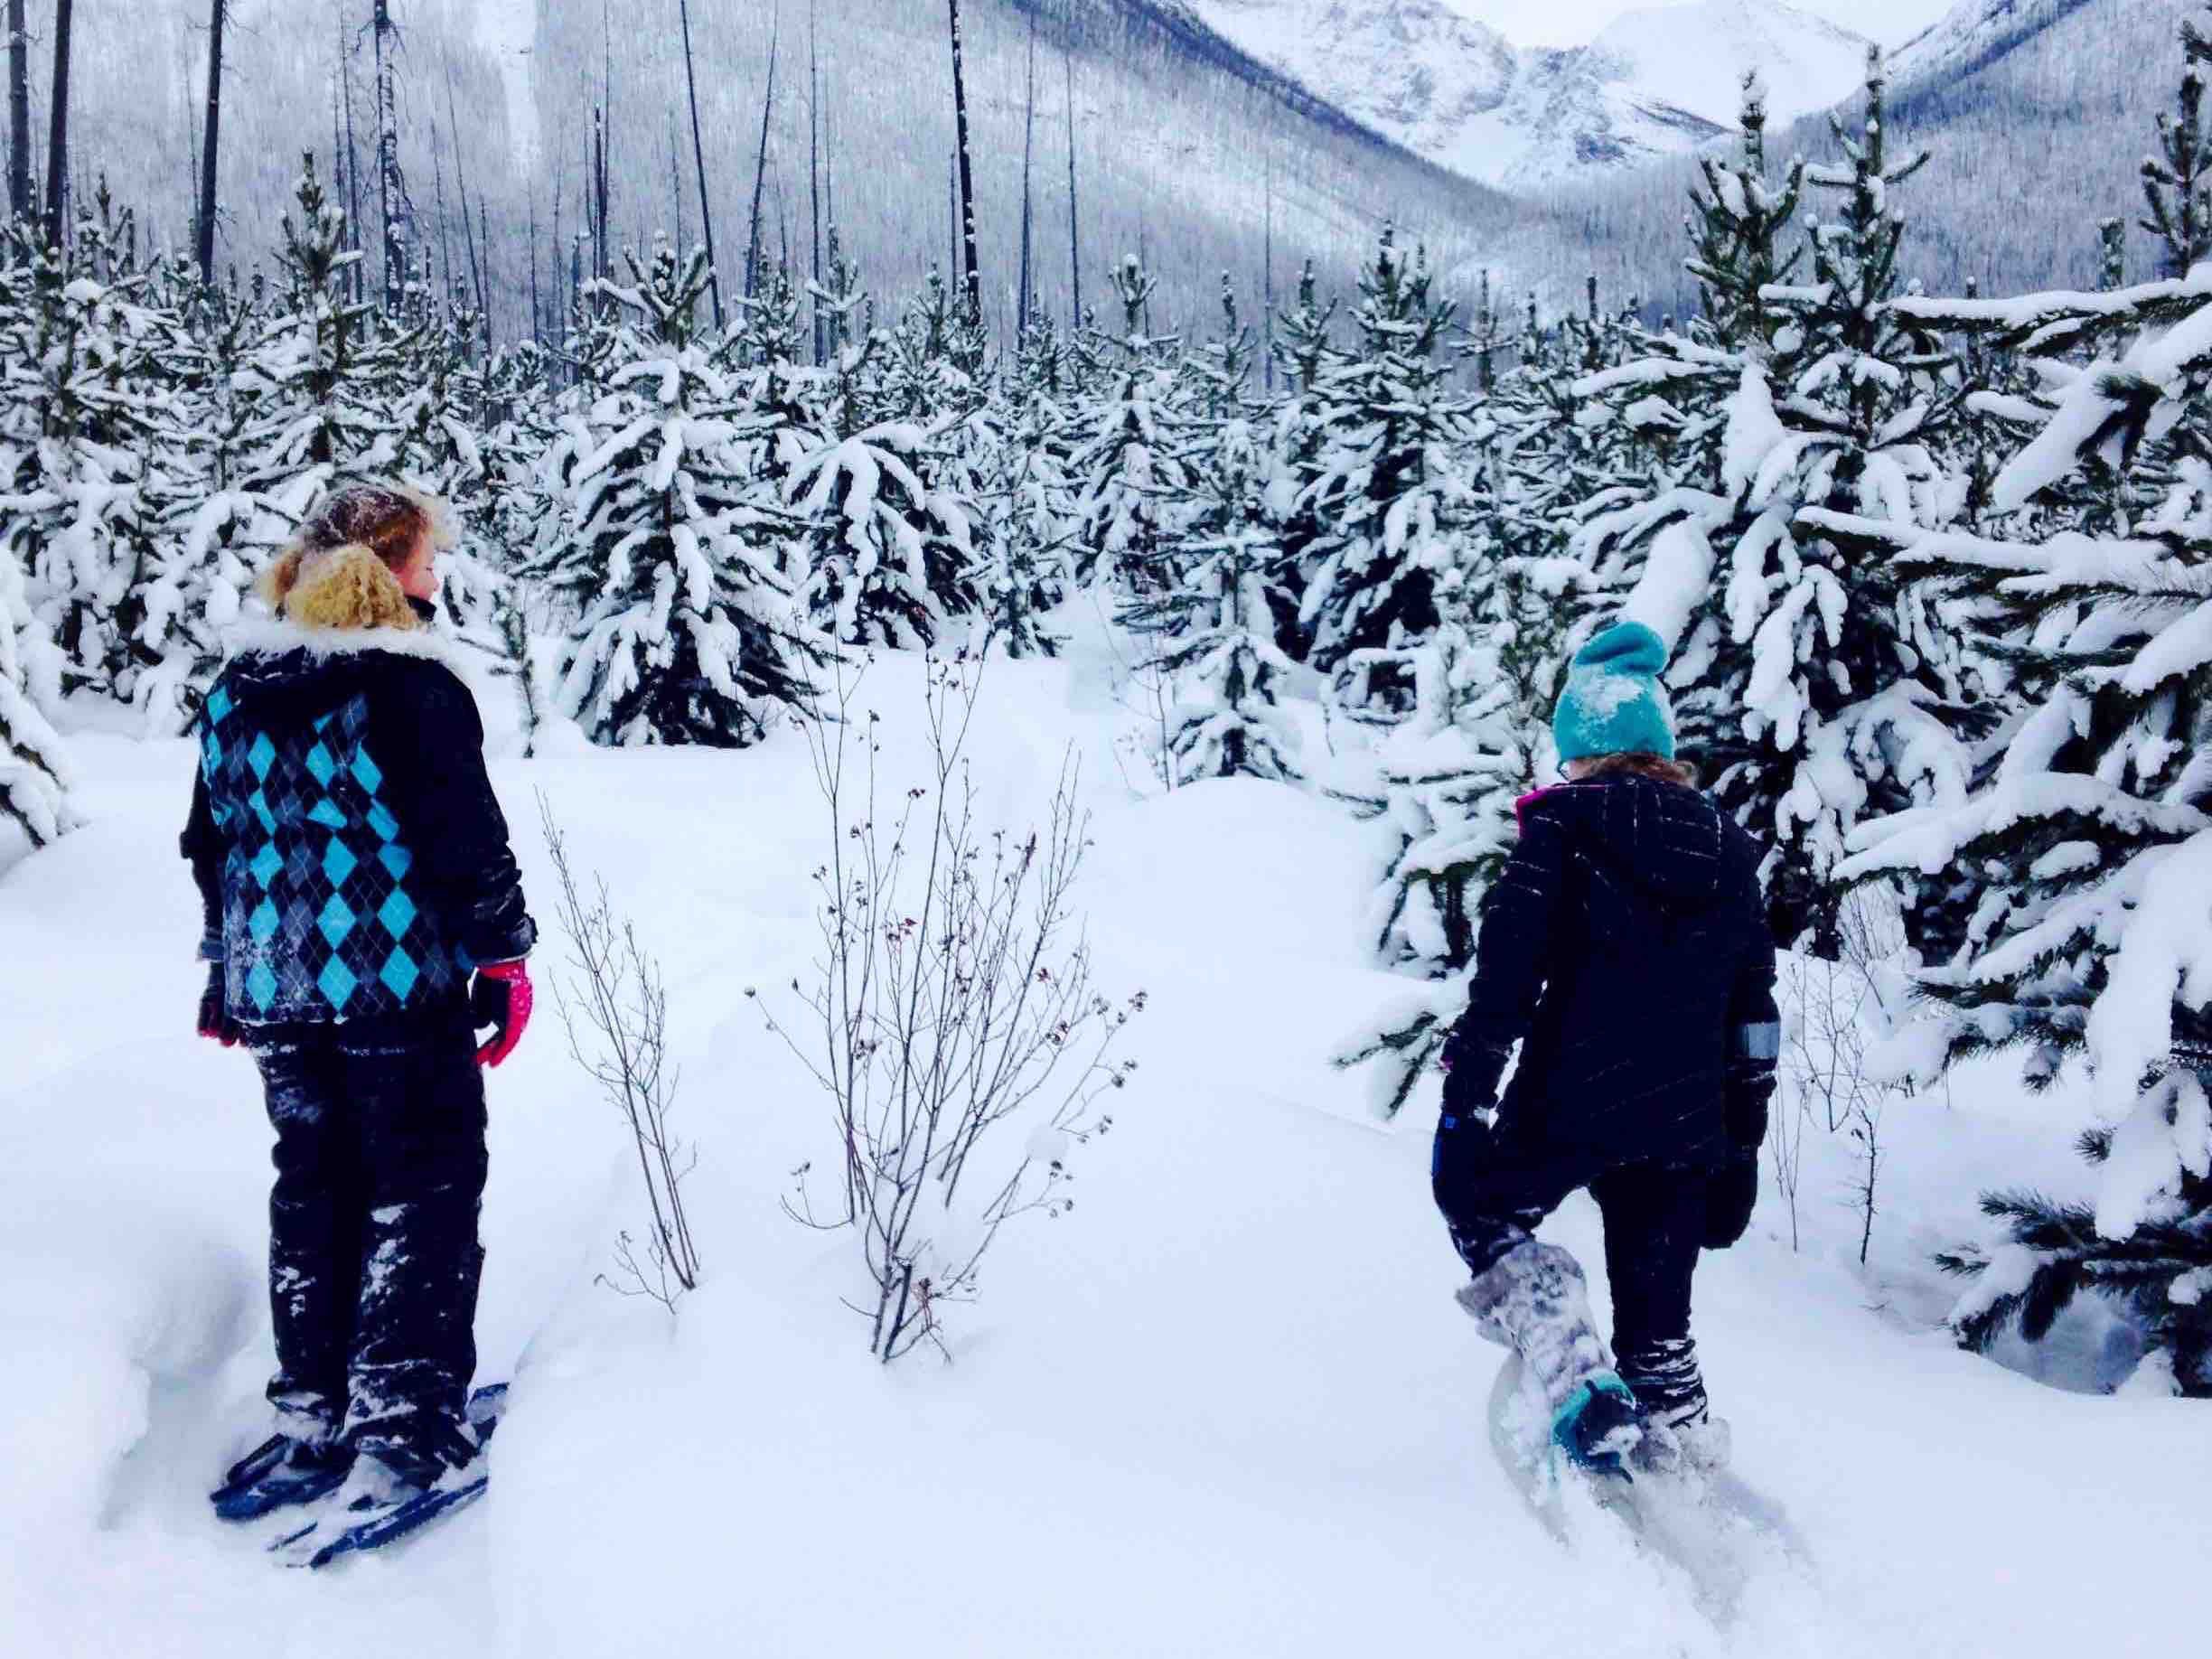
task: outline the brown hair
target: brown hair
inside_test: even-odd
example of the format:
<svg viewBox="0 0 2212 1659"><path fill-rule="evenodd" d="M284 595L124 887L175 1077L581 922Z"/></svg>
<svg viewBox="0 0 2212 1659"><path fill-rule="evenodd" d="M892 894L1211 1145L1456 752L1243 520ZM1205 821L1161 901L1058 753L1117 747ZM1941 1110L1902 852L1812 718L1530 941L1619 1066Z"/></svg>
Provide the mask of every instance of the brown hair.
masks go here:
<svg viewBox="0 0 2212 1659"><path fill-rule="evenodd" d="M398 579L426 537L435 548L453 545L443 502L407 487L361 483L345 484L332 493L305 522L262 577L258 591L274 610L305 627L332 629L416 628L420 623Z"/></svg>
<svg viewBox="0 0 2212 1659"><path fill-rule="evenodd" d="M1595 756L1569 764L1584 768L1574 775L1578 781L1619 774L1635 775L1694 788L1700 778L1695 767L1686 763L1664 758L1646 751Z"/></svg>

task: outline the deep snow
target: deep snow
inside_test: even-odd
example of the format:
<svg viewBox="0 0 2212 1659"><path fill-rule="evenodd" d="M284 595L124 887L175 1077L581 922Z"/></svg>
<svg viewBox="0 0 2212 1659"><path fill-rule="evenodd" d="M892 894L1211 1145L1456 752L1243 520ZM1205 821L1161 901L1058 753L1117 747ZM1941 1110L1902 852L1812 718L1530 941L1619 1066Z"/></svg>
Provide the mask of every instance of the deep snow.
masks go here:
<svg viewBox="0 0 2212 1659"><path fill-rule="evenodd" d="M1692 1609L1685 1587L1598 1531L1565 1552L1509 1493L1488 1455L1482 1409L1499 1361L1450 1301L1458 1271L1427 1199L1428 1097L1384 1127L1326 1055L1402 982L1360 967L1372 849L1341 809L1289 788L1231 782L1137 799L1115 741L1130 720L1096 648L1063 663L991 666L974 757L994 817L1027 822L1073 741L1085 762L1097 845L1082 888L1105 989L1150 993L1113 1134L1080 1151L1074 1212L1008 1235L955 1326L955 1363L870 1364L849 1241L794 1227L776 1206L792 1168L825 1148L827 1111L741 994L777 996L808 961L821 814L796 733L749 753L579 751L494 765L543 919L552 913L532 792L540 790L667 966L683 1081L679 1114L706 1158L690 1191L708 1279L677 1320L592 1283L638 1205L623 1130L567 1056L550 995L520 1055L495 1076L481 1374L515 1380L486 1502L407 1550L320 1578L273 1569L209 1516L202 1495L228 1455L262 1432L266 1132L248 1062L193 1039L195 900L175 849L190 747L78 734L87 827L0 877L0 1645L23 1655L755 1654L1325 1654L1385 1653L2118 1655L2184 1653L2202 1641L2212 1437L2191 1402L2063 1392L1952 1348L1927 1251L1973 1234L1979 1184L2076 1184L2062 1105L2022 1102L2000 1072L1896 1108L1872 1268L1860 1270L1840 1148L1808 1156L1800 1255L1770 1191L1749 1241L1701 1270L1698 1332L1745 1478L1782 1504L1816 1565L1764 1572L1739 1624L1723 1633ZM890 659L870 676L893 774L914 760L916 663ZM1551 1230L1597 1270L1595 1212L1577 1200Z"/></svg>

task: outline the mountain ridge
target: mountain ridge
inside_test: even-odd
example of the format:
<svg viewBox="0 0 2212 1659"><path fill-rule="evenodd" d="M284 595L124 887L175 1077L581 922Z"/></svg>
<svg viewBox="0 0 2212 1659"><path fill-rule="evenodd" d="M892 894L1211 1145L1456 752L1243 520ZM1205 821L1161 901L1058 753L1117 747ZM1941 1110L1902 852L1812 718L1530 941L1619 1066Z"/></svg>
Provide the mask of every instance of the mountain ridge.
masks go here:
<svg viewBox="0 0 2212 1659"><path fill-rule="evenodd" d="M1779 0L1714 0L1627 12L1579 46L1522 48L1448 0L1179 0L1220 35L1419 154L1475 181L1524 195L1542 194L1577 179L1691 151L1733 126L1743 72L1757 68L1769 88L1770 106L1780 119L1830 104L1857 79L1868 43L1862 36Z"/></svg>

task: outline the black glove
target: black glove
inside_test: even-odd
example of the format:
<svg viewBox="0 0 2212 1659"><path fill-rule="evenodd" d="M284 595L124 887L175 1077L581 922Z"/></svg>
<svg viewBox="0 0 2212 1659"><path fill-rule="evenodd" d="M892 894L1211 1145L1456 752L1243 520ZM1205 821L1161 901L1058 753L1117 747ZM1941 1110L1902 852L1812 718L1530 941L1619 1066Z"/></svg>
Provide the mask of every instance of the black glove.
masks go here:
<svg viewBox="0 0 2212 1659"><path fill-rule="evenodd" d="M200 1036L220 1043L226 1048L237 1045L243 1036L242 1029L228 1012L225 985L225 965L220 961L209 963L209 978L199 1005L197 1028Z"/></svg>
<svg viewBox="0 0 2212 1659"><path fill-rule="evenodd" d="M1724 1250L1738 1242L1748 1229L1759 1192L1760 1165L1756 1148L1748 1154L1739 1152L1711 1175L1707 1194L1705 1228L1702 1244L1706 1250Z"/></svg>
<svg viewBox="0 0 2212 1659"><path fill-rule="evenodd" d="M1487 1158L1494 1133L1489 1114L1495 1102L1478 1099L1471 1104L1454 1101L1448 1078L1445 1104L1432 1147L1432 1192L1440 1207L1452 1208L1450 1199L1461 1191L1480 1164Z"/></svg>

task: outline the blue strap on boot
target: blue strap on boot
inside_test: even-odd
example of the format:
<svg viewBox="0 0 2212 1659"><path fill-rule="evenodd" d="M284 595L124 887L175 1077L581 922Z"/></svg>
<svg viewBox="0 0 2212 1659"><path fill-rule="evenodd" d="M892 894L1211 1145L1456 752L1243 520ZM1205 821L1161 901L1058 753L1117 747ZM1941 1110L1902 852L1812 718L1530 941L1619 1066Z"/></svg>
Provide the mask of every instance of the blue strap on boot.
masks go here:
<svg viewBox="0 0 2212 1659"><path fill-rule="evenodd" d="M1641 1434L1641 1412L1632 1391L1617 1373L1609 1370L1595 1373L1579 1385L1552 1415L1551 1439L1571 1463L1586 1470L1627 1477L1622 1454L1632 1448ZM1622 1439L1624 1430L1634 1430Z"/></svg>

